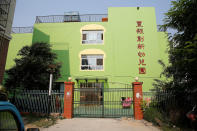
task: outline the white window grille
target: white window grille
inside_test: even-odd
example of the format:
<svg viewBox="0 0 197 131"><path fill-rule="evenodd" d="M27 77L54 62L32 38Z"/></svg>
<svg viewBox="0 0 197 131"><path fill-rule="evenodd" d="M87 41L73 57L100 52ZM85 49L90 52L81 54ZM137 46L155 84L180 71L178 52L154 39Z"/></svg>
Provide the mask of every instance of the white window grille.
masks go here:
<svg viewBox="0 0 197 131"><path fill-rule="evenodd" d="M82 31L82 44L102 44L103 42L103 30L86 30Z"/></svg>
<svg viewBox="0 0 197 131"><path fill-rule="evenodd" d="M81 55L81 70L103 70L103 55Z"/></svg>

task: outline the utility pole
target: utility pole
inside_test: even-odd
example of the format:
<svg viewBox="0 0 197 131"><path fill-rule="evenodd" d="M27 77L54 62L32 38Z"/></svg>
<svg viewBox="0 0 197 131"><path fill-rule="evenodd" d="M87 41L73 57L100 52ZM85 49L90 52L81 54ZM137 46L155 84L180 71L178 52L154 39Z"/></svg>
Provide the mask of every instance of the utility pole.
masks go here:
<svg viewBox="0 0 197 131"><path fill-rule="evenodd" d="M51 97L52 87L53 73L55 72L55 68L58 66L54 64L50 64L52 65L49 65L50 78L49 82L49 86L48 99L48 111L47 109L48 113L47 111L48 115L49 118L50 114L51 110L50 111L51 107Z"/></svg>

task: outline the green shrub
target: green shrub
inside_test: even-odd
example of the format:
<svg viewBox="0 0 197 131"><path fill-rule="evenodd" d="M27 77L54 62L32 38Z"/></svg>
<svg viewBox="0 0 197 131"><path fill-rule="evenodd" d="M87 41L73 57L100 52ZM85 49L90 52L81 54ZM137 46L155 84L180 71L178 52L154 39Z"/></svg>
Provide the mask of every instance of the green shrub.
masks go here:
<svg viewBox="0 0 197 131"><path fill-rule="evenodd" d="M163 122L164 121L165 121L164 117L157 109L153 107L148 107L150 108L146 108L146 110L144 112L144 119L150 122L151 122L156 125L160 125L161 126Z"/></svg>
<svg viewBox="0 0 197 131"><path fill-rule="evenodd" d="M168 115L163 113L159 112L157 108L150 106L152 107L149 107L145 108L144 113L144 119L148 121L154 123L152 124L160 126L161 130L166 131L178 131L181 129L175 126L174 125L170 120L170 118L168 118ZM184 127L184 131L186 131L189 129L185 128Z"/></svg>

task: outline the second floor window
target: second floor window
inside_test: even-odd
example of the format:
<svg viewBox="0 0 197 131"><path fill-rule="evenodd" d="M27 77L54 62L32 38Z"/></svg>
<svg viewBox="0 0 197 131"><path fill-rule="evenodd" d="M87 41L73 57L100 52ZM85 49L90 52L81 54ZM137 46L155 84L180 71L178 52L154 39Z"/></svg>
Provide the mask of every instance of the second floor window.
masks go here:
<svg viewBox="0 0 197 131"><path fill-rule="evenodd" d="M103 70L103 55L81 55L81 70Z"/></svg>
<svg viewBox="0 0 197 131"><path fill-rule="evenodd" d="M102 44L103 42L103 30L86 30L82 31L82 44Z"/></svg>

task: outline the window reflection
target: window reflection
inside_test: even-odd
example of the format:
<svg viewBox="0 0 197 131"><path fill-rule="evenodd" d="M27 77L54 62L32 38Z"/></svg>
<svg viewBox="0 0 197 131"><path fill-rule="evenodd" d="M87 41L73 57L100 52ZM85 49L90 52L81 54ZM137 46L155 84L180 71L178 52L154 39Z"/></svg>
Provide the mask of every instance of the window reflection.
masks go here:
<svg viewBox="0 0 197 131"><path fill-rule="evenodd" d="M12 113L8 111L0 111L0 131L18 131L17 122L14 117Z"/></svg>
<svg viewBox="0 0 197 131"><path fill-rule="evenodd" d="M81 55L81 70L103 70L103 55Z"/></svg>
<svg viewBox="0 0 197 131"><path fill-rule="evenodd" d="M84 31L82 31L82 44L102 44L103 42L103 30L88 30L90 31L86 30Z"/></svg>

